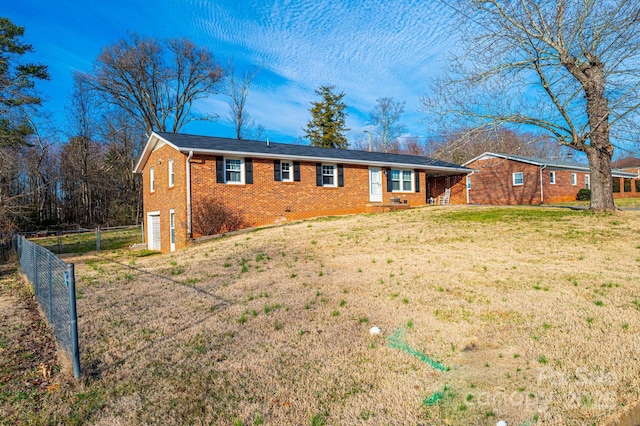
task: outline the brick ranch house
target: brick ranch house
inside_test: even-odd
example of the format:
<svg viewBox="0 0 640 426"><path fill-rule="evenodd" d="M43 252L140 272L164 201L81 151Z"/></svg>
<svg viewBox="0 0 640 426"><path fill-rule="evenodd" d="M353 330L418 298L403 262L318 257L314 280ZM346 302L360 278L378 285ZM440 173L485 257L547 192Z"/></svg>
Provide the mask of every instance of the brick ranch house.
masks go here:
<svg viewBox="0 0 640 426"><path fill-rule="evenodd" d="M578 192L581 188L590 189L589 165L572 162L486 152L462 165L474 170L466 178L468 203L473 204L491 204L498 205L539 204L571 201L576 200ZM637 177L637 175L613 168L612 173L615 180L623 181ZM619 194L614 194L614 198L620 198Z"/></svg>
<svg viewBox="0 0 640 426"><path fill-rule="evenodd" d="M613 161L612 167L631 173L635 175L635 179L624 179L614 182L614 197L619 198L623 198L640 197L640 159L630 156L614 162Z"/></svg>
<svg viewBox="0 0 640 426"><path fill-rule="evenodd" d="M419 156L336 149L170 133L152 133L134 170L143 175L143 192L145 237L149 248L168 252L185 247L195 235L192 224L192 216L194 209L213 199L243 214L245 224L252 227L319 216L350 214L412 206L422 206L451 188L450 203L466 204L464 177L470 170L460 166Z"/></svg>

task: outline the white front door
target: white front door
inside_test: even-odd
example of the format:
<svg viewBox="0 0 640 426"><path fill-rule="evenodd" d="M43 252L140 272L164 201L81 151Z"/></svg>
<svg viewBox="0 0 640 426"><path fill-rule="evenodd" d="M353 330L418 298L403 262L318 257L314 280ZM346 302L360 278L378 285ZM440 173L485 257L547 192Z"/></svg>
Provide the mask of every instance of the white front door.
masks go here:
<svg viewBox="0 0 640 426"><path fill-rule="evenodd" d="M369 180L370 198L370 202L382 202L382 174L380 168L369 168Z"/></svg>
<svg viewBox="0 0 640 426"><path fill-rule="evenodd" d="M149 213L147 218L148 234L148 250L161 250L160 217L159 213L153 213Z"/></svg>

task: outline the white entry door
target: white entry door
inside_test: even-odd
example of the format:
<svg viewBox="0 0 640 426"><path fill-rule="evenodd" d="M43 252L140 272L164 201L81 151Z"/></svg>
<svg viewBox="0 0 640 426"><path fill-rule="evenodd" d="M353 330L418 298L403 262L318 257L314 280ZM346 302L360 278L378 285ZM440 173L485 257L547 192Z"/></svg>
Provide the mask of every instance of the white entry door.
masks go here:
<svg viewBox="0 0 640 426"><path fill-rule="evenodd" d="M148 250L161 250L160 217L159 213L157 214L149 213L147 222L148 226Z"/></svg>
<svg viewBox="0 0 640 426"><path fill-rule="evenodd" d="M382 202L382 174L380 168L369 168L369 180L370 198L370 202Z"/></svg>

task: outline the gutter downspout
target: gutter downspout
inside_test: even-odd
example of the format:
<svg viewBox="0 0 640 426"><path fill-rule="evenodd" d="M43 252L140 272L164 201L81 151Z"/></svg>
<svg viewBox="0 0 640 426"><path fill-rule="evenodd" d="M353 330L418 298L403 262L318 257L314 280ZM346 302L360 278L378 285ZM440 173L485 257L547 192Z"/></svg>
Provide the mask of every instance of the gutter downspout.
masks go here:
<svg viewBox="0 0 640 426"><path fill-rule="evenodd" d="M544 199L543 180L543 169L547 168L546 167L546 165L541 165L540 168L540 183L541 187L540 188L541 204L544 204Z"/></svg>
<svg viewBox="0 0 640 426"><path fill-rule="evenodd" d="M465 181L466 199L467 204L470 204L470 191L471 189L468 181L475 172L475 171L470 172L472 173L467 174Z"/></svg>
<svg viewBox="0 0 640 426"><path fill-rule="evenodd" d="M191 209L192 211L191 198L191 178L190 161L193 155L193 151L189 151L189 154L186 160L186 188L187 214L187 218L188 238L192 238L192 222L191 218L192 216Z"/></svg>

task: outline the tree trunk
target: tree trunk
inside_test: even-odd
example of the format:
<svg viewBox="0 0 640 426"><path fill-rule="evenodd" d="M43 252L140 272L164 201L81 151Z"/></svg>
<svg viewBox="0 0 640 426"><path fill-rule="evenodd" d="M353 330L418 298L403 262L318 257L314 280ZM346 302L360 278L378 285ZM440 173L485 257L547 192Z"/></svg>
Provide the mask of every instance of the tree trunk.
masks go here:
<svg viewBox="0 0 640 426"><path fill-rule="evenodd" d="M611 156L608 151L590 147L586 151L589 162L590 170L591 191L590 202L590 209L596 212L608 212L616 210L613 197L612 185L611 162Z"/></svg>
<svg viewBox="0 0 640 426"><path fill-rule="evenodd" d="M603 64L597 63L584 69L585 78L582 82L585 92L587 103L587 117L589 125L589 144L583 147L589 161L591 180L590 210L597 212L610 212L616 210L613 197L612 184L611 159L613 155L614 149L610 141L609 107L607 98L605 94L605 77Z"/></svg>

